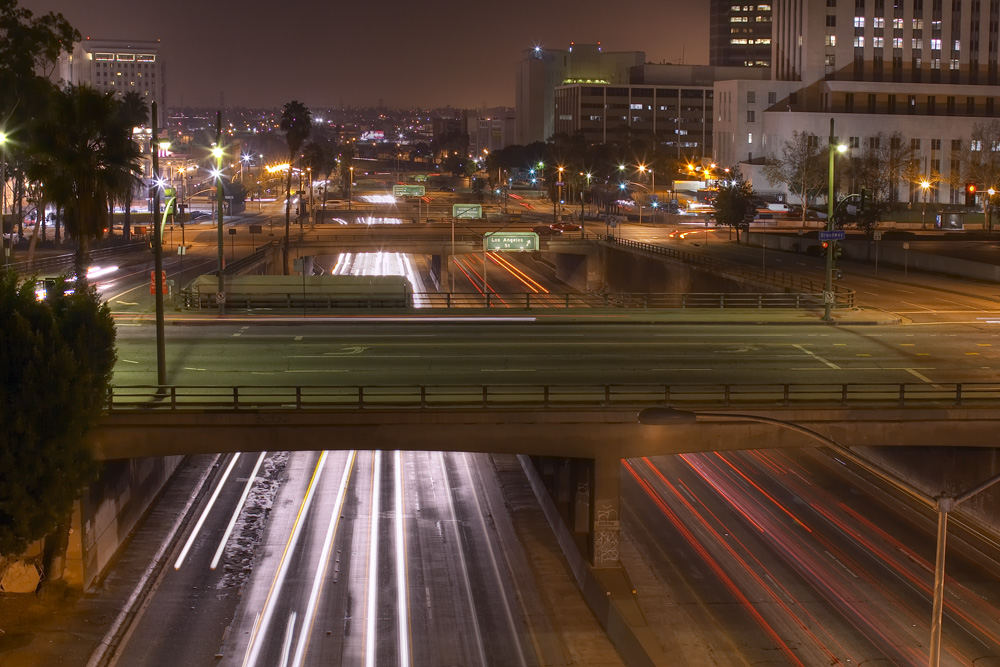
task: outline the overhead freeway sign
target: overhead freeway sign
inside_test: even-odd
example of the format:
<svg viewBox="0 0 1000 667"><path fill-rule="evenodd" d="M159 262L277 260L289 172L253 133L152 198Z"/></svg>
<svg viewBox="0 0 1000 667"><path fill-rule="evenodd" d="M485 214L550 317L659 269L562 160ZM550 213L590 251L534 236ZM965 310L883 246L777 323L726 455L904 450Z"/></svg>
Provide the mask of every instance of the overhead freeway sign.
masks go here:
<svg viewBox="0 0 1000 667"><path fill-rule="evenodd" d="M426 193L426 188L422 185L393 185L393 195L397 197L423 197Z"/></svg>
<svg viewBox="0 0 1000 667"><path fill-rule="evenodd" d="M482 219L482 206L479 204L453 204L452 217L463 219Z"/></svg>
<svg viewBox="0 0 1000 667"><path fill-rule="evenodd" d="M483 235L484 251L537 251L539 248L539 237L537 233L531 232L497 232Z"/></svg>

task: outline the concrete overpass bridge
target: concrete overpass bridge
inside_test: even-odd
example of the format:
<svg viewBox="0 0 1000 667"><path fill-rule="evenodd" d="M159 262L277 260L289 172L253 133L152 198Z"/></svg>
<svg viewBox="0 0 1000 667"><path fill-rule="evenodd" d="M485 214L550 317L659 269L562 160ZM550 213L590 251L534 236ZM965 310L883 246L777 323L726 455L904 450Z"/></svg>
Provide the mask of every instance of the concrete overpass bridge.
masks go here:
<svg viewBox="0 0 1000 667"><path fill-rule="evenodd" d="M926 446L993 447L1000 422L1000 383L928 384L648 385L551 385L264 387L117 387L110 393L106 415L90 434L90 445L99 460L213 452L306 449L368 449L515 453L555 461L556 496L579 497L578 489L587 488L587 501L571 512L587 518L591 560L596 567L612 566L597 546L619 543L619 467L621 458L704 451L817 446L825 438L845 446ZM641 408L667 405L695 412L698 419L669 425L640 425L637 416ZM820 435L820 440L803 435L802 428Z"/></svg>

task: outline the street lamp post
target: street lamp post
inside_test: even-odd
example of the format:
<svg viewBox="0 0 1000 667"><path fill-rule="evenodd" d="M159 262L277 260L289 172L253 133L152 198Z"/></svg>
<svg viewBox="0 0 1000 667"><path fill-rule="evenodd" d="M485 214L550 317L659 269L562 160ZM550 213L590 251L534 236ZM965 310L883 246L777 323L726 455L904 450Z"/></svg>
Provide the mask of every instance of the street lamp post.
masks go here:
<svg viewBox="0 0 1000 667"><path fill-rule="evenodd" d="M558 173L557 190L556 216L555 223L561 222L561 218L563 177L564 167L560 166L556 168Z"/></svg>
<svg viewBox="0 0 1000 667"><path fill-rule="evenodd" d="M921 228L926 230L926 211L928 192L931 184L928 180L924 179L919 184L922 191L923 197L921 220Z"/></svg>
<svg viewBox="0 0 1000 667"><path fill-rule="evenodd" d="M211 151L216 160L215 172L216 188L217 230L217 302L220 316L225 313L224 253L223 226L223 217L224 197L222 177L222 165L223 151L221 143L222 129L221 111L217 111L217 129L216 144Z"/></svg>
<svg viewBox="0 0 1000 667"><path fill-rule="evenodd" d="M349 168L349 181L347 190L348 200L348 207L350 212L352 210L352 206L353 184L354 178L353 176L354 168L352 164Z"/></svg>
<svg viewBox="0 0 1000 667"><path fill-rule="evenodd" d="M162 224L159 218L160 190L162 183L159 174L159 155L157 102L153 101L150 108L150 113L152 124L152 136L151 149L152 153L153 203L152 215L154 267L153 285L155 293L155 329L157 368L157 384L161 389L166 383L164 313L163 290Z"/></svg>
<svg viewBox="0 0 1000 667"><path fill-rule="evenodd" d="M12 224L10 238L6 237L5 217L6 201L6 144L9 136L4 131L0 131L0 239L2 239L2 243L4 255L4 266L10 265L14 237Z"/></svg>
<svg viewBox="0 0 1000 667"><path fill-rule="evenodd" d="M830 131L828 151L828 210L826 231L834 231L835 186L834 173L836 152L845 152L846 146L836 144L836 139L834 133L834 119L830 118ZM833 277L834 245L835 241L830 241L826 249L824 303L824 313L823 320L827 322L832 321L832 308L834 304Z"/></svg>

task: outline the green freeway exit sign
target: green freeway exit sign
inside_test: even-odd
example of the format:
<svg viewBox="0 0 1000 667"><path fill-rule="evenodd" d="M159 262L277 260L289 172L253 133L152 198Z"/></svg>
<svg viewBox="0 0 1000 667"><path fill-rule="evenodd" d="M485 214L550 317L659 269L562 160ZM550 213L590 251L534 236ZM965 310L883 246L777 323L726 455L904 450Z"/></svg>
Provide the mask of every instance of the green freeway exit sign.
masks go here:
<svg viewBox="0 0 1000 667"><path fill-rule="evenodd" d="M539 248L539 237L537 233L531 232L499 232L484 235L484 251L537 251Z"/></svg>
<svg viewBox="0 0 1000 667"><path fill-rule="evenodd" d="M453 208L452 217L460 219L482 219L482 206L479 204L453 204Z"/></svg>
<svg viewBox="0 0 1000 667"><path fill-rule="evenodd" d="M422 185L393 185L393 195L397 197L423 197L426 193L426 188Z"/></svg>

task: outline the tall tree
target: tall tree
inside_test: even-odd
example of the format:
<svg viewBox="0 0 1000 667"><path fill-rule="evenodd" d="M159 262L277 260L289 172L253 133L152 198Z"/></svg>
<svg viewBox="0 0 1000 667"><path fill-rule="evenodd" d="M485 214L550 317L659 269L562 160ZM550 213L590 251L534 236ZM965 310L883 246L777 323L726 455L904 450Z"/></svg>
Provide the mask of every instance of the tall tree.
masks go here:
<svg viewBox="0 0 1000 667"><path fill-rule="evenodd" d="M754 215L755 209L754 201L755 197L754 191L750 183L744 179L738 171L734 169L732 179L725 181L720 181L715 201L715 218L717 223L735 229L737 234L737 243L740 243L740 231L747 228Z"/></svg>
<svg viewBox="0 0 1000 667"><path fill-rule="evenodd" d="M792 137L784 142L780 157L771 156L764 165L764 175L772 185L782 184L786 186L791 193L798 197L802 205L801 225L805 227L808 209L811 201L822 193L827 186L828 165L826 149L820 149L818 136L810 133L794 131Z"/></svg>
<svg viewBox="0 0 1000 667"><path fill-rule="evenodd" d="M286 182L285 233L283 251L283 267L284 275L290 275L289 258L290 211L290 194L292 173L299 151L311 132L311 113L305 105L295 99L283 105L280 123L280 128L285 134L286 142L289 152L289 165Z"/></svg>
<svg viewBox="0 0 1000 667"><path fill-rule="evenodd" d="M48 114L41 122L37 145L39 160L35 172L36 177L43 182L49 199L64 210L64 221L67 234L77 241L75 268L78 283L85 284L90 241L102 237L108 222L108 204L124 182L140 173L139 149L123 128L118 102L111 93L102 93L87 86L71 86L54 96Z"/></svg>
<svg viewBox="0 0 1000 667"><path fill-rule="evenodd" d="M0 431L0 469L8 473L0 475L0 555L20 554L27 544L46 535L62 524L64 534L72 504L84 485L93 479L96 469L88 450L84 447L83 436L100 416L115 361L115 333L110 311L93 289L79 290L65 296L61 287L50 291L44 302L36 299L32 281L22 284L12 272L0 272L0 357L0 420L5 425Z"/></svg>
<svg viewBox="0 0 1000 667"><path fill-rule="evenodd" d="M119 108L121 124L127 135L129 141L133 141L133 128L145 126L149 121L149 108L142 96L137 91L128 91L122 96ZM134 175L122 174L123 178L122 182L117 184L117 195L124 208L123 233L123 238L127 240L131 238L131 205L135 187L142 184L140 179ZM152 147L154 151L157 147Z"/></svg>

